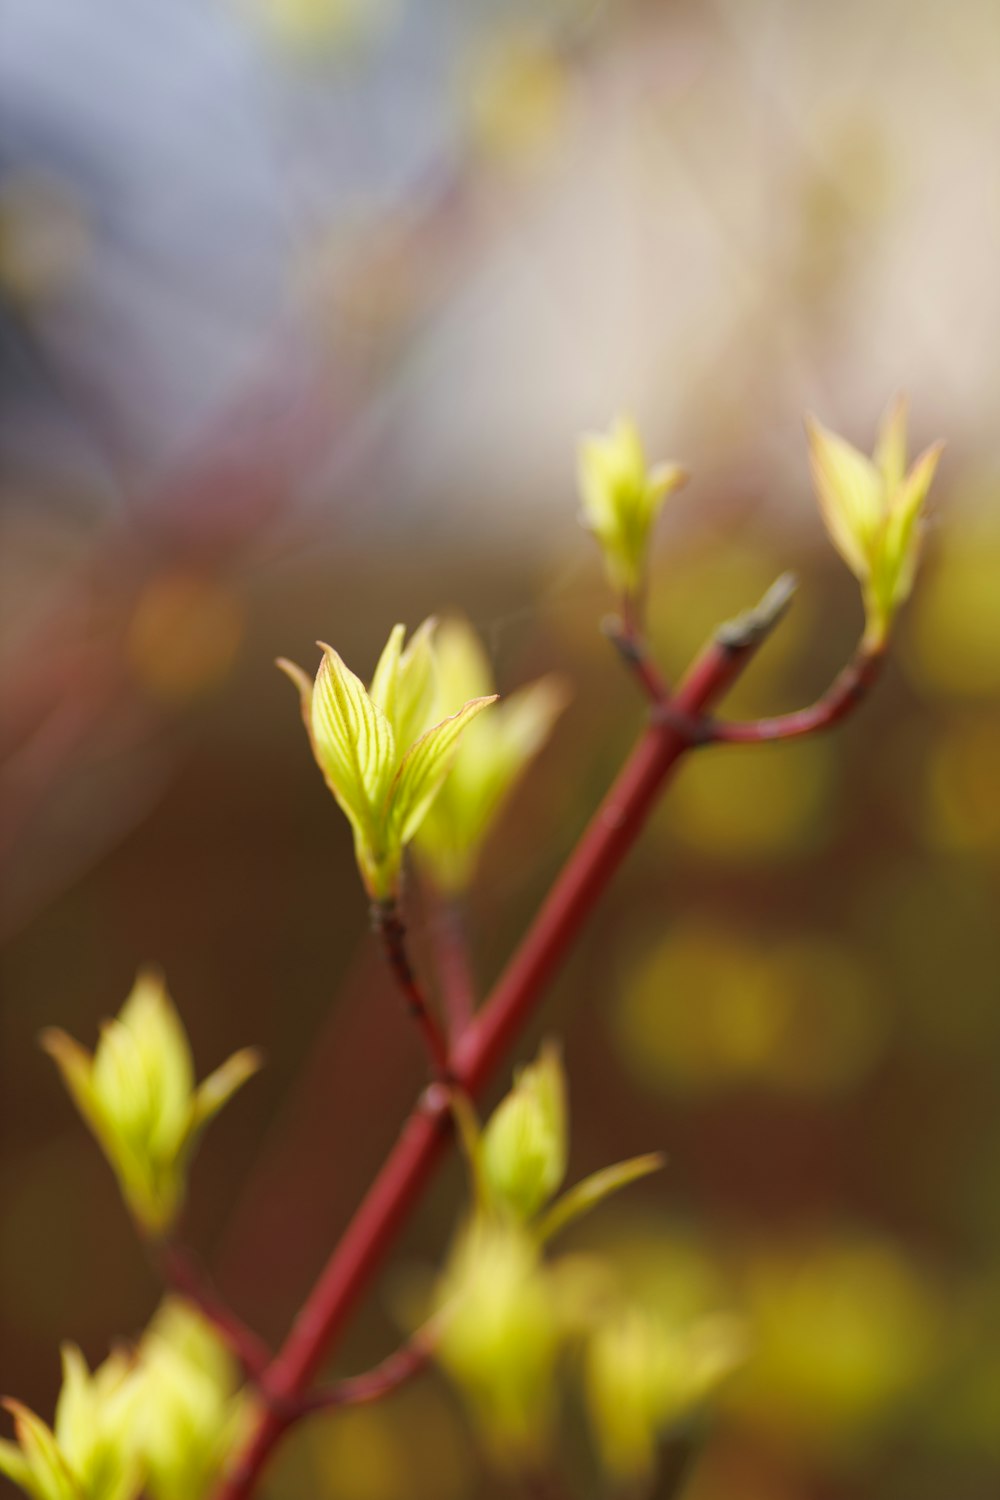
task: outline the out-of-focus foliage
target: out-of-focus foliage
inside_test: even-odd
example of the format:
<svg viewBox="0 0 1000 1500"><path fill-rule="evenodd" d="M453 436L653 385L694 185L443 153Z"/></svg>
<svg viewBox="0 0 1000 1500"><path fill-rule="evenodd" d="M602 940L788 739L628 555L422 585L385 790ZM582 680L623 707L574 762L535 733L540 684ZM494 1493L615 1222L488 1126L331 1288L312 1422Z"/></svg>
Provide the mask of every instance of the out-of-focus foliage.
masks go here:
<svg viewBox="0 0 1000 1500"><path fill-rule="evenodd" d="M196 1087L188 1038L160 974L149 969L140 973L118 1017L106 1023L93 1056L60 1029L45 1030L42 1044L55 1060L78 1109L101 1146L115 1172L129 1208L144 1231L157 1237L170 1229L184 1199L188 1161L205 1127L260 1065L259 1055L250 1048L237 1052Z"/></svg>
<svg viewBox="0 0 1000 1500"><path fill-rule="evenodd" d="M866 614L865 645L876 651L884 646L897 610L911 592L919 553L921 516L944 444L938 442L923 452L907 470L907 413L905 401L900 397L884 416L872 460L815 420L809 420L808 431L813 479L825 523L837 550L861 584Z"/></svg>
<svg viewBox="0 0 1000 1500"><path fill-rule="evenodd" d="M250 1408L238 1389L237 1373L231 1356L198 1312L173 1299L162 1306L135 1353L115 1352L92 1375L76 1346L63 1346L63 1378L53 1429L18 1402L6 1402L14 1417L18 1445L0 1441L0 1468L34 1500L135 1500L141 1493L155 1500L207 1500L235 1443L245 1431Z"/></svg>
<svg viewBox="0 0 1000 1500"><path fill-rule="evenodd" d="M464 731L451 770L418 830L415 842L416 853L441 891L455 896L466 889L475 873L482 847L515 783L548 738L566 700L566 687L551 675L502 696L489 714L477 717ZM438 703L449 713L465 701L493 695L495 688L491 667L476 634L466 622L453 617L442 622L435 633Z"/></svg>
<svg viewBox="0 0 1000 1500"><path fill-rule="evenodd" d="M241 1391L238 1371L232 1356L215 1331L189 1305L178 1299L167 1299L142 1339L138 1352L141 1403L137 1419L151 1500L207 1500L227 1458L246 1434L252 1411L250 1395Z"/></svg>
<svg viewBox="0 0 1000 1500"><path fill-rule="evenodd" d="M493 1113L483 1133L477 1157L484 1195L488 1204L528 1221L554 1196L565 1176L568 1151L568 1131L564 1076L558 1052L550 1044L535 1063L521 1070L515 1077L514 1087Z"/></svg>
<svg viewBox="0 0 1000 1500"><path fill-rule="evenodd" d="M498 1459L516 1468L536 1458L549 1438L554 1409L556 1365L563 1329L551 1274L539 1258L538 1248L524 1228L479 1217L464 1231L454 1249L437 1294L441 1325L437 1356L463 1392Z"/></svg>
<svg viewBox="0 0 1000 1500"><path fill-rule="evenodd" d="M558 1052L549 1044L535 1063L516 1074L514 1085L480 1134L466 1104L455 1106L472 1169L475 1211L458 1236L436 1291L433 1336L439 1360L467 1399L487 1442L504 1467L527 1472L551 1460L563 1367L569 1365L583 1384L597 1445L609 1474L633 1478L651 1471L658 1436L698 1408L743 1354L738 1327L727 1319L701 1322L682 1339L651 1310L618 1289L614 1267L595 1258L567 1256L553 1261L544 1255L546 1244L610 1195L662 1165L658 1156L639 1157L589 1175L538 1216L563 1181L568 1147L565 1083Z"/></svg>
<svg viewBox="0 0 1000 1500"><path fill-rule="evenodd" d="M0 1441L0 1470L36 1500L135 1500L143 1486L144 1464L136 1428L142 1395L135 1369L124 1354L112 1354L92 1375L76 1346L63 1347L63 1382L52 1429L19 1402L6 1402L14 1418L17 1446Z"/></svg>
<svg viewBox="0 0 1000 1500"><path fill-rule="evenodd" d="M657 1436L683 1422L745 1357L746 1347L743 1327L732 1318L707 1319L682 1332L632 1303L597 1327L588 1342L586 1372L587 1396L604 1462L610 1473L620 1480L642 1479L655 1471Z"/></svg>
<svg viewBox="0 0 1000 1500"><path fill-rule="evenodd" d="M584 523L597 537L613 589L625 598L634 598L641 593L645 577L652 529L664 501L688 479L683 469L674 463L648 466L639 434L633 419L620 417L607 435L593 435L583 438L579 447L578 482Z"/></svg>

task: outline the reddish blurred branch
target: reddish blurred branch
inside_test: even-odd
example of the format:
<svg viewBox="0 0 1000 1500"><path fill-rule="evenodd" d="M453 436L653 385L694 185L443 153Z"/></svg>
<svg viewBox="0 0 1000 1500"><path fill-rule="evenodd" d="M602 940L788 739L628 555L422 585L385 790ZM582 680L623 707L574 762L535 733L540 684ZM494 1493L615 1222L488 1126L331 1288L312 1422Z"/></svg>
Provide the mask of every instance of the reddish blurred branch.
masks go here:
<svg viewBox="0 0 1000 1500"><path fill-rule="evenodd" d="M755 744L805 737L833 727L857 708L879 676L884 662L884 650L873 651L861 648L838 676L826 694L809 707L777 717L745 722L705 720L698 731L702 743Z"/></svg>
<svg viewBox="0 0 1000 1500"><path fill-rule="evenodd" d="M194 1304L221 1335L242 1365L248 1378L255 1381L262 1377L272 1358L271 1350L261 1338L238 1318L215 1291L203 1270L186 1250L174 1244L165 1243L154 1247L154 1258L166 1285Z"/></svg>
<svg viewBox="0 0 1000 1500"><path fill-rule="evenodd" d="M420 1033L435 1078L446 1085L452 1081L448 1042L432 1012L427 998L412 966L407 949L405 927L396 901L372 902L372 924L381 941L384 953L397 986Z"/></svg>

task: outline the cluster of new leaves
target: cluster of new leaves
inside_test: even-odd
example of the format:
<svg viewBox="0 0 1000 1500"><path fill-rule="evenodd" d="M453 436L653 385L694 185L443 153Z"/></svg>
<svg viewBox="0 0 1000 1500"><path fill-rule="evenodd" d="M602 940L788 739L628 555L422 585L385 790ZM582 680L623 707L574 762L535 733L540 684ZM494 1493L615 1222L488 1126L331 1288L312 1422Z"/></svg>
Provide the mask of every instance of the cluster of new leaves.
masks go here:
<svg viewBox="0 0 1000 1500"><path fill-rule="evenodd" d="M248 1078L260 1067L260 1057L252 1048L239 1051L195 1088L191 1055L187 1037L159 972L141 971L118 1017L106 1023L93 1056L63 1031L49 1028L41 1042L57 1063L73 1099L112 1166L129 1209L143 1232L156 1237L170 1229L183 1201L188 1163L203 1129Z"/></svg>
<svg viewBox="0 0 1000 1500"><path fill-rule="evenodd" d="M618 419L607 436L590 436L581 440L578 477L584 522L594 534L602 550L612 586L622 596L634 600L642 590L653 525L666 498L685 483L688 475L677 464L662 464L648 468L639 433L633 421L624 417Z"/></svg>
<svg viewBox="0 0 1000 1500"><path fill-rule="evenodd" d="M19 1402L6 1402L14 1420L16 1443L0 1440L0 1470L34 1500L191 1500L206 1500L230 1451L245 1431L252 1411L247 1396L239 1390L235 1364L218 1336L192 1308L177 1300L167 1300L134 1351L116 1351L91 1374L78 1348L69 1344L63 1348L63 1381L52 1428Z"/></svg>
<svg viewBox="0 0 1000 1500"><path fill-rule="evenodd" d="M483 842L509 789L547 737L564 696L553 678L535 683L498 704L489 667L475 634L459 619L441 625L429 618L405 645L405 627L393 628L368 688L327 645L315 681L289 661L278 663L300 690L303 716L315 758L334 797L352 825L358 867L370 898L386 904L398 897L404 849L416 839L420 855L436 885L454 895L469 883Z"/></svg>
<svg viewBox="0 0 1000 1500"><path fill-rule="evenodd" d="M875 651L883 648L896 612L911 591L919 554L919 522L944 444L938 441L925 450L907 471L907 408L902 397L889 408L881 424L872 460L813 419L807 423L813 478L822 514L833 543L861 584L866 612L866 645Z"/></svg>
<svg viewBox="0 0 1000 1500"><path fill-rule="evenodd" d="M432 640L434 620L427 620L404 647L405 627L395 626L383 651L368 689L331 647L321 645L324 655L314 682L298 667L284 660L280 664L299 688L304 720L315 757L329 788L352 826L357 863L370 898L385 903L397 896L404 848L412 841L448 773L463 729L494 700L494 695L472 698L435 723L438 696Z"/></svg>
<svg viewBox="0 0 1000 1500"><path fill-rule="evenodd" d="M680 1336L622 1290L612 1265L596 1256L573 1254L553 1259L546 1251L556 1235L613 1193L662 1166L659 1155L641 1156L599 1171L555 1198L566 1173L568 1146L566 1083L557 1050L551 1045L515 1077L515 1084L481 1132L468 1104L458 1100L456 1111L473 1178L474 1208L458 1236L437 1291L434 1320L439 1361L461 1389L490 1448L509 1467L529 1467L539 1460L550 1440L555 1420L560 1368L575 1371L583 1389L597 1444L609 1471L620 1478L637 1478L651 1468L658 1437L685 1418L742 1356L742 1338L733 1320L712 1319Z"/></svg>
<svg viewBox="0 0 1000 1500"><path fill-rule="evenodd" d="M459 895L471 885L485 841L510 790L524 769L545 743L568 695L559 678L548 676L505 695L484 715L467 725L450 770L417 833L414 846L420 864L438 890L449 896ZM495 689L491 667L477 635L465 621L449 617L438 626L434 640L440 700L445 705L494 696Z"/></svg>

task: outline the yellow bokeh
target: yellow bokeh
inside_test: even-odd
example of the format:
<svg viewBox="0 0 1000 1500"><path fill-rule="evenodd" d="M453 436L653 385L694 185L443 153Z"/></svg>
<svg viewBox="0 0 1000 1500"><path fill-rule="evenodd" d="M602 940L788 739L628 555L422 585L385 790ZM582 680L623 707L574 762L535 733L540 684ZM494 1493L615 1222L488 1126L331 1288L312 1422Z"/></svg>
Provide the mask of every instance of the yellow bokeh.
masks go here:
<svg viewBox="0 0 1000 1500"><path fill-rule="evenodd" d="M137 678L151 696L169 703L183 702L216 686L227 674L235 659L244 631L245 610L237 594L222 582L192 571L174 570L156 575L142 591L127 630L128 659Z"/></svg>
<svg viewBox="0 0 1000 1500"><path fill-rule="evenodd" d="M752 1359L730 1388L729 1404L743 1419L768 1432L780 1433L807 1448L835 1447L843 1453L861 1442L917 1391L934 1366L940 1333L936 1295L919 1272L893 1244L855 1234L814 1241L797 1247L765 1248L750 1256L745 1267L744 1296L753 1350Z"/></svg>
<svg viewBox="0 0 1000 1500"><path fill-rule="evenodd" d="M65 292L85 265L93 249L90 226L85 206L71 184L35 172L8 175L0 191L0 293L24 310L38 308Z"/></svg>
<svg viewBox="0 0 1000 1500"><path fill-rule="evenodd" d="M460 81L473 142L486 157L511 165L536 167L542 164L559 138L569 104L570 86L566 71L556 51L544 35L526 28L494 36L470 58Z"/></svg>
<svg viewBox="0 0 1000 1500"><path fill-rule="evenodd" d="M396 9L395 0L242 0L242 4L268 37L279 47L291 54L303 57L341 47L349 47L381 30Z"/></svg>
<svg viewBox="0 0 1000 1500"><path fill-rule="evenodd" d="M785 744L722 748L701 752L683 770L667 808L654 825L662 836L677 838L705 856L736 862L786 858L821 847L827 835L832 812L837 755L828 740L819 739Z"/></svg>
<svg viewBox="0 0 1000 1500"><path fill-rule="evenodd" d="M673 930L626 984L616 1011L619 1042L632 1071L652 1088L673 1092L708 1092L748 1083L788 1092L828 1094L851 1086L878 1057L885 1034L884 1014L876 1004L867 973L849 952L821 938L768 942L735 934L716 924L694 921Z"/></svg>
<svg viewBox="0 0 1000 1500"><path fill-rule="evenodd" d="M322 1492L335 1500L395 1500L404 1495L421 1500L461 1500L472 1492L468 1441L459 1421L438 1389L424 1382L390 1403L344 1411L312 1426L311 1454Z"/></svg>
<svg viewBox="0 0 1000 1500"><path fill-rule="evenodd" d="M968 522L948 528L936 566L927 570L915 595L903 659L919 687L927 693L941 693L957 697L989 697L1000 691L1000 530L994 525Z"/></svg>
<svg viewBox="0 0 1000 1500"><path fill-rule="evenodd" d="M926 773L922 822L925 836L930 843L945 850L1000 850L1000 717L990 717L969 722L953 721L929 749Z"/></svg>

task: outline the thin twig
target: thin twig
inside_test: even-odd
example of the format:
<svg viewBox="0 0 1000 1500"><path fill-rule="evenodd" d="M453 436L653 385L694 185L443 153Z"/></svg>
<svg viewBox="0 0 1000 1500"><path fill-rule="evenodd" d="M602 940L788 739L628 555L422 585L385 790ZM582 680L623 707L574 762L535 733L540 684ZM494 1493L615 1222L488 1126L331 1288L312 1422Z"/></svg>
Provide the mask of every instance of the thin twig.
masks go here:
<svg viewBox="0 0 1000 1500"><path fill-rule="evenodd" d="M669 686L653 660L646 640L633 619L624 616L607 616L602 622L602 631L615 647L624 664L637 681L642 691L652 704L661 704L669 701L670 691Z"/></svg>
<svg viewBox="0 0 1000 1500"><path fill-rule="evenodd" d="M260 1381L272 1360L272 1352L264 1340L244 1323L215 1290L203 1269L189 1252L173 1243L166 1242L154 1247L154 1258L165 1283L174 1291L194 1304L220 1334L243 1367L250 1380Z"/></svg>
<svg viewBox="0 0 1000 1500"><path fill-rule="evenodd" d="M372 1403L393 1393L427 1368L433 1356L432 1332L427 1326L378 1364L364 1373L344 1379L331 1386L312 1390L301 1399L300 1415L334 1409Z"/></svg>
<svg viewBox="0 0 1000 1500"><path fill-rule="evenodd" d="M697 742L701 744L720 743L747 744L767 743L805 737L831 728L855 710L864 699L880 674L885 654L861 648L849 664L840 673L826 694L809 707L780 716L744 722L732 722L704 719L697 727Z"/></svg>
<svg viewBox="0 0 1000 1500"><path fill-rule="evenodd" d="M373 927L381 939L386 958L402 996L420 1032L436 1080L447 1085L453 1078L447 1041L429 1006L426 996L410 962L406 942L406 928L395 901L372 903Z"/></svg>

